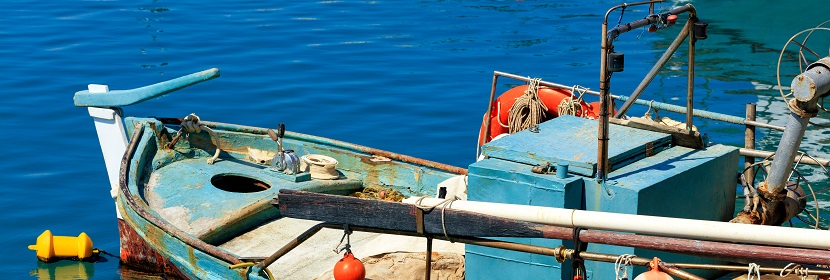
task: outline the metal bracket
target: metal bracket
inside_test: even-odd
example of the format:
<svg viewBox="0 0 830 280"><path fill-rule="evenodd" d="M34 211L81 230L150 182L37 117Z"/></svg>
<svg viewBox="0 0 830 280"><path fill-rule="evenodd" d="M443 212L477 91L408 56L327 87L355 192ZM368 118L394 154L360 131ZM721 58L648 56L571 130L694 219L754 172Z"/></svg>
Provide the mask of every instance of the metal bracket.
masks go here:
<svg viewBox="0 0 830 280"><path fill-rule="evenodd" d="M419 234L424 235L425 233L424 220L424 210L420 208L416 207L415 219L416 223L416 232Z"/></svg>

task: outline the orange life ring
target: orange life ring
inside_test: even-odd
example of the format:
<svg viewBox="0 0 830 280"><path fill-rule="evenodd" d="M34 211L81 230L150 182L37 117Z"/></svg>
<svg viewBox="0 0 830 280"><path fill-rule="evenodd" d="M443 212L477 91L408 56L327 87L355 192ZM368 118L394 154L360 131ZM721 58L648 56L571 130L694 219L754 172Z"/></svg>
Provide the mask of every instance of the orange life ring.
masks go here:
<svg viewBox="0 0 830 280"><path fill-rule="evenodd" d="M483 144L488 142L500 134L508 133L508 122L509 110L517 98L523 95L529 85L521 85L513 88L505 92L495 99L491 105L490 116L490 130L489 134L485 134L486 119L483 120L479 136L479 143ZM558 117L558 107L565 99L573 96L573 93L567 89L553 88L539 85L537 93L543 104L548 108L547 113L550 119ZM592 119L598 118L599 112L599 102L587 103L580 100L581 110L577 115L581 117Z"/></svg>

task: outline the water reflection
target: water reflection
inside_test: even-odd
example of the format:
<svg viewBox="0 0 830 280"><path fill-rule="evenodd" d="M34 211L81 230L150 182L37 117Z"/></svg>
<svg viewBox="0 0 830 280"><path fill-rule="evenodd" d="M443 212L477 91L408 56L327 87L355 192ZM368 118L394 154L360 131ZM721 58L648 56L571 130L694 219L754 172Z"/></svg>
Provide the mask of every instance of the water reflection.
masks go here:
<svg viewBox="0 0 830 280"><path fill-rule="evenodd" d="M30 271L30 275L40 280L57 279L91 279L94 275L94 263L68 260L61 260L61 261L46 263L41 261L37 261L36 269Z"/></svg>

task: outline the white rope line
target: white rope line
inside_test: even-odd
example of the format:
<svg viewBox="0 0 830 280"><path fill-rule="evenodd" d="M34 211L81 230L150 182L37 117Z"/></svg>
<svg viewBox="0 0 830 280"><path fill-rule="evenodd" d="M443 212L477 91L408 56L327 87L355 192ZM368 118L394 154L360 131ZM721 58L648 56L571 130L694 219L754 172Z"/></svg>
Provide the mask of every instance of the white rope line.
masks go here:
<svg viewBox="0 0 830 280"><path fill-rule="evenodd" d="M793 263L789 263L788 265L783 268L779 274L779 276L784 277L785 277L791 274L791 273L795 273L795 275L800 276L802 280L806 280L809 276L809 269L800 265L800 264ZM787 269L791 267L792 266L793 267L789 270Z"/></svg>
<svg viewBox="0 0 830 280"><path fill-rule="evenodd" d="M216 147L213 157L208 159L207 162L209 164L213 164L218 158L221 151L219 138L217 134L213 130L201 123L200 122L200 118L194 113L189 114L191 115L186 116L183 120L181 124L181 129L177 133L176 138L181 136L182 131L185 131L189 133L200 133L203 129L209 134Z"/></svg>
<svg viewBox="0 0 830 280"><path fill-rule="evenodd" d="M441 222L443 233L446 239L452 243L454 242L447 233L445 221L445 215L444 215L446 208L450 207L452 203L459 199L455 196L443 200L435 205L430 206L422 205L423 199L427 197L423 196L418 198L415 202L414 206L426 212L429 212L435 209L436 207L441 206Z"/></svg>
<svg viewBox="0 0 830 280"><path fill-rule="evenodd" d="M630 254L624 254L617 257L615 261L615 272L616 280L628 279L628 267L632 265L632 259L636 257L636 255Z"/></svg>
<svg viewBox="0 0 830 280"><path fill-rule="evenodd" d="M501 101L497 102L497 111L496 119L498 124L504 128L509 128L509 126L504 124L500 121Z"/></svg>
<svg viewBox="0 0 830 280"><path fill-rule="evenodd" d="M760 267L758 264L754 263L750 263L748 266L747 280L752 280L754 279L761 280Z"/></svg>

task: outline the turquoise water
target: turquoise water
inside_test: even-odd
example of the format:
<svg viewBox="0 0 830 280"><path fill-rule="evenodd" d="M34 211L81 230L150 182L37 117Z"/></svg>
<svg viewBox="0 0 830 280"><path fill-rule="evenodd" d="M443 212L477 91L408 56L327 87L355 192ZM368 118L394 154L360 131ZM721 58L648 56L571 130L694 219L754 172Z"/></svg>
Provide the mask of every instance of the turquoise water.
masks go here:
<svg viewBox="0 0 830 280"><path fill-rule="evenodd" d="M127 115L181 117L193 112L207 120L274 128L283 121L289 130L337 139L464 167L474 160L476 138L495 70L597 89L601 16L618 1L576 1L304 1L263 3L259 1L6 1L0 16L0 58L5 73L0 81L5 101L0 103L0 144L5 148L0 167L0 215L2 255L0 261L3 278L49 277L112 279L120 277L117 257L93 265L64 262L43 265L27 247L46 228L58 235L90 234L97 248L118 254L118 238L114 209L94 128L85 109L72 106L72 95L90 83L108 84L111 89L134 88L217 66L222 72L222 78L125 109ZM805 9L823 2L806 0L801 6L743 1L694 1L701 18L710 22L709 40L697 42L696 108L743 116L744 103L759 103L760 119L781 125L786 110L777 92L764 86L773 84L777 51L791 34L823 22L819 9ZM626 56L625 72L615 74L612 93L629 94L675 35L676 28L659 33L632 31L615 44ZM684 104L686 45L642 97L677 104ZM695 124L718 144L743 145L742 127L698 119ZM826 158L828 137L823 129L808 131L805 150ZM774 150L778 134L760 130L760 148ZM642 8L627 10L625 21L642 18ZM809 178L817 178L818 171L804 169ZM501 82L499 92L517 83ZM640 115L646 110L635 107L630 115ZM828 186L824 180L813 186ZM671 4L657 6L666 10Z"/></svg>

